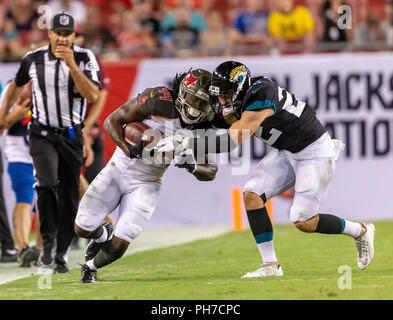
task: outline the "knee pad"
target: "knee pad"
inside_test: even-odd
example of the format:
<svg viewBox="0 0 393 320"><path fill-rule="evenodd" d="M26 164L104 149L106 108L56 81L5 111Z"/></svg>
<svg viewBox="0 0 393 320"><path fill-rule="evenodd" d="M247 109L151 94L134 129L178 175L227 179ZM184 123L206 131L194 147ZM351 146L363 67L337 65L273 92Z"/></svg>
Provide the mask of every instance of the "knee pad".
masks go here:
<svg viewBox="0 0 393 320"><path fill-rule="evenodd" d="M296 194L294 200L294 201L290 209L290 221L294 223L297 222L302 222L310 219L316 215L319 209L319 202L315 199L311 199L307 197Z"/></svg>
<svg viewBox="0 0 393 320"><path fill-rule="evenodd" d="M130 222L129 223L125 223L117 224L116 227L114 235L119 238L127 241L130 242L135 239L142 233L143 229L141 225Z"/></svg>
<svg viewBox="0 0 393 320"><path fill-rule="evenodd" d="M252 178L246 182L243 188L243 192L249 192L259 194L257 188L258 185L258 181L259 183L261 182L254 178Z"/></svg>

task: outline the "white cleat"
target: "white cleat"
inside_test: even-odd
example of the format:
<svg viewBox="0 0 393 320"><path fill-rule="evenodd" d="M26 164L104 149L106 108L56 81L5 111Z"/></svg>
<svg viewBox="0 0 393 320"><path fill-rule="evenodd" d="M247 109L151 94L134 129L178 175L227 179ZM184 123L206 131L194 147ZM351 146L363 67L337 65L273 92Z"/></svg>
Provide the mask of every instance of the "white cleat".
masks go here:
<svg viewBox="0 0 393 320"><path fill-rule="evenodd" d="M265 263L266 264L262 264L260 268L255 271L246 273L246 274L241 277L242 278L249 278L262 277L266 277L277 276L275 277L283 276L283 271L280 265L277 268L271 264Z"/></svg>
<svg viewBox="0 0 393 320"><path fill-rule="evenodd" d="M358 258L357 260L358 264L358 268L362 270L366 268L370 263L373 257L374 253L374 240L375 228L374 224L370 223L363 223L366 229L366 233L362 236L354 240L356 241L356 246L358 250Z"/></svg>

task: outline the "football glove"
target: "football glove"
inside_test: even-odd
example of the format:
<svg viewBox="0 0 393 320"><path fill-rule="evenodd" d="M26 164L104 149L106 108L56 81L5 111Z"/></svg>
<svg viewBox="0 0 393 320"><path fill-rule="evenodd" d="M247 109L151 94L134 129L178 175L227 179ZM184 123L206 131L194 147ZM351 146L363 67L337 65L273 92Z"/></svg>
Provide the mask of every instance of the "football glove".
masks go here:
<svg viewBox="0 0 393 320"><path fill-rule="evenodd" d="M181 168L185 168L188 172L192 173L196 171L197 167L196 161L192 152L183 152L175 158L176 164L175 162L175 166Z"/></svg>
<svg viewBox="0 0 393 320"><path fill-rule="evenodd" d="M144 148L145 147L144 142L148 140L146 136L142 136L141 140L136 144L134 146L130 144L129 143L130 158L136 158L141 159Z"/></svg>
<svg viewBox="0 0 393 320"><path fill-rule="evenodd" d="M188 149L190 141L190 137L183 136L181 135L176 134L163 139L162 139L158 142L154 148L154 151L159 153L174 152L175 156Z"/></svg>

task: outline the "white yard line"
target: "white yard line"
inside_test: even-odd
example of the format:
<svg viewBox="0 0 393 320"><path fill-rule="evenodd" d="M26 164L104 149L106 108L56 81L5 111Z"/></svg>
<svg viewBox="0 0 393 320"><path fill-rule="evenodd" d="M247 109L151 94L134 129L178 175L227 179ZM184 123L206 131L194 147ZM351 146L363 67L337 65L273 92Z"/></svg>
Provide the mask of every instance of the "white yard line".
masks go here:
<svg viewBox="0 0 393 320"><path fill-rule="evenodd" d="M210 238L218 236L230 231L232 229L228 226L189 226L187 227L165 228L158 228L146 229L135 241L129 248L125 254L128 255L138 252L148 250L182 244L196 240ZM25 268L19 268L16 263L0 263L0 285L11 281L37 274L37 267ZM69 254L69 268L72 269L80 267L79 263L83 263L86 244L85 239L80 239L79 242L81 248L76 250L71 250Z"/></svg>

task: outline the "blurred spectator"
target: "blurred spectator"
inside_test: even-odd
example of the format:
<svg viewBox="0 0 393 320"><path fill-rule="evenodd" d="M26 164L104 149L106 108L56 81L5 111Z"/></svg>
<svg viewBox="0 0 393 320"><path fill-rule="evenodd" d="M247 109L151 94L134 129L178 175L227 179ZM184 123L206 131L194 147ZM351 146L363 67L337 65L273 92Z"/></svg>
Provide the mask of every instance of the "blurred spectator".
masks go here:
<svg viewBox="0 0 393 320"><path fill-rule="evenodd" d="M339 12L339 7L346 4L344 0L325 0L322 5L322 13L323 25L322 42L329 43L335 43L338 45L334 47L339 50L344 48L348 40L347 29L343 29L338 27L338 21L339 17L338 10Z"/></svg>
<svg viewBox="0 0 393 320"><path fill-rule="evenodd" d="M274 41L279 47L281 49L285 48L285 44L291 43L302 43L305 51L310 50L314 40L314 35L313 31L315 26L313 18L307 8L302 6L294 6L294 0L281 0L276 2L277 10L271 13L268 20L268 30Z"/></svg>
<svg viewBox="0 0 393 320"><path fill-rule="evenodd" d="M354 32L354 43L355 49L368 50L387 50L392 48L392 27L385 21L381 21L380 17L377 11L373 9L370 9L367 14L365 22L358 25Z"/></svg>
<svg viewBox="0 0 393 320"><path fill-rule="evenodd" d="M214 10L207 13L206 19L207 27L206 31L201 35L202 47L202 53L205 55L213 55L217 56L222 55L229 55L229 32L224 24L223 17L220 11Z"/></svg>
<svg viewBox="0 0 393 320"><path fill-rule="evenodd" d="M148 32L152 34L156 37L157 37L160 30L160 24L159 20L155 18L153 10L153 1L151 0L134 0L134 4L133 9L141 23L143 28Z"/></svg>
<svg viewBox="0 0 393 320"><path fill-rule="evenodd" d="M184 5L188 7L188 8L192 8L193 10L197 10L202 13L207 13L206 9L209 7L212 2L216 2L213 0L163 0L162 3L163 6L163 10L171 10L175 8L180 5Z"/></svg>
<svg viewBox="0 0 393 320"><path fill-rule="evenodd" d="M29 31L33 29L33 24L38 20L39 16L34 7L33 0L15 0L11 2L11 7L8 11L6 17L14 22L16 29L20 32L25 31Z"/></svg>
<svg viewBox="0 0 393 320"><path fill-rule="evenodd" d="M101 55L105 49L109 49L116 48L116 41L114 36L111 32L107 27L101 26L101 16L99 8L96 6L90 5L86 7L86 21L80 29L82 30L85 39L84 43L85 47L90 49L97 55Z"/></svg>
<svg viewBox="0 0 393 320"><path fill-rule="evenodd" d="M152 2L152 0L134 0L132 11L126 11L126 16L121 22L122 30L121 30L117 39L118 44L122 51L126 56L145 55L152 55L157 53L158 38L160 29L160 23L154 16Z"/></svg>
<svg viewBox="0 0 393 320"><path fill-rule="evenodd" d="M179 16L185 17L185 10L189 16L188 21L188 26L192 29L202 33L206 28L206 24L203 16L192 8L191 1L185 0L180 3L172 10L166 15L163 18L160 25L160 29L163 33L167 31L178 26L179 20L178 22Z"/></svg>
<svg viewBox="0 0 393 320"><path fill-rule="evenodd" d="M384 21L386 21L386 23L392 26L393 26L393 0L385 0L384 4L383 9L385 16Z"/></svg>
<svg viewBox="0 0 393 320"><path fill-rule="evenodd" d="M165 56L191 56L197 54L201 48L201 34L206 28L205 21L202 16L195 12L188 6L180 4L176 8L176 9L165 17L161 25L162 36L161 34L162 54Z"/></svg>
<svg viewBox="0 0 393 320"><path fill-rule="evenodd" d="M27 51L26 47L22 45L21 39L20 39L18 30L16 28L14 21L10 19L6 19L4 23L2 38L0 41L0 56L4 62L12 62L19 61L24 55Z"/></svg>
<svg viewBox="0 0 393 320"><path fill-rule="evenodd" d="M231 34L231 48L234 45L244 44L248 46L251 45L261 45L270 46L272 42L267 32L267 22L270 12L264 9L263 11L264 1L258 0L245 0L246 4L245 9L239 12L234 18L233 27Z"/></svg>
<svg viewBox="0 0 393 320"><path fill-rule="evenodd" d="M340 50L344 48L352 49L354 32L360 21L365 21L370 3L381 12L385 9L384 22L374 35L381 43L388 42L387 49L390 40L384 40L387 29L385 23L393 27L393 17L392 0L229 0L37 0L0 0L0 61L18 61L27 51L28 46L32 43L46 39L46 30L40 30L36 22L39 17L36 10L41 4L48 4L54 12L66 11L75 16L78 25L85 35L85 46L105 60L113 60L135 56L178 56L202 54L207 55L260 54L271 48L294 52L307 52L311 49L326 50ZM353 30L337 28L338 6L348 4L352 9ZM358 31L357 49L360 50L366 46L360 43ZM314 39L321 41L317 47L313 47Z"/></svg>
<svg viewBox="0 0 393 320"><path fill-rule="evenodd" d="M123 57L130 57L151 55L156 49L156 44L154 36L148 29L143 28L142 24L139 19L136 11L132 10L128 10L123 13L122 20L122 27L116 39L120 52Z"/></svg>
<svg viewBox="0 0 393 320"><path fill-rule="evenodd" d="M65 12L73 16L77 25L82 25L85 23L86 19L86 7L83 1L75 0L51 0L46 4L51 8L52 12L52 16L59 13L64 12Z"/></svg>
<svg viewBox="0 0 393 320"><path fill-rule="evenodd" d="M11 56L12 61L18 61L28 50L30 44L41 40L46 37L46 30L42 29L39 29L37 22L39 18L36 8L37 3L32 0L17 0L12 2L7 12L5 24L9 29L8 40L15 39L9 43ZM12 30L11 26L15 26L15 30ZM17 35L14 34L16 29Z"/></svg>
<svg viewBox="0 0 393 320"><path fill-rule="evenodd" d="M0 32L3 28L3 26L6 19L6 15L8 11L6 4L2 2L0 2Z"/></svg>

